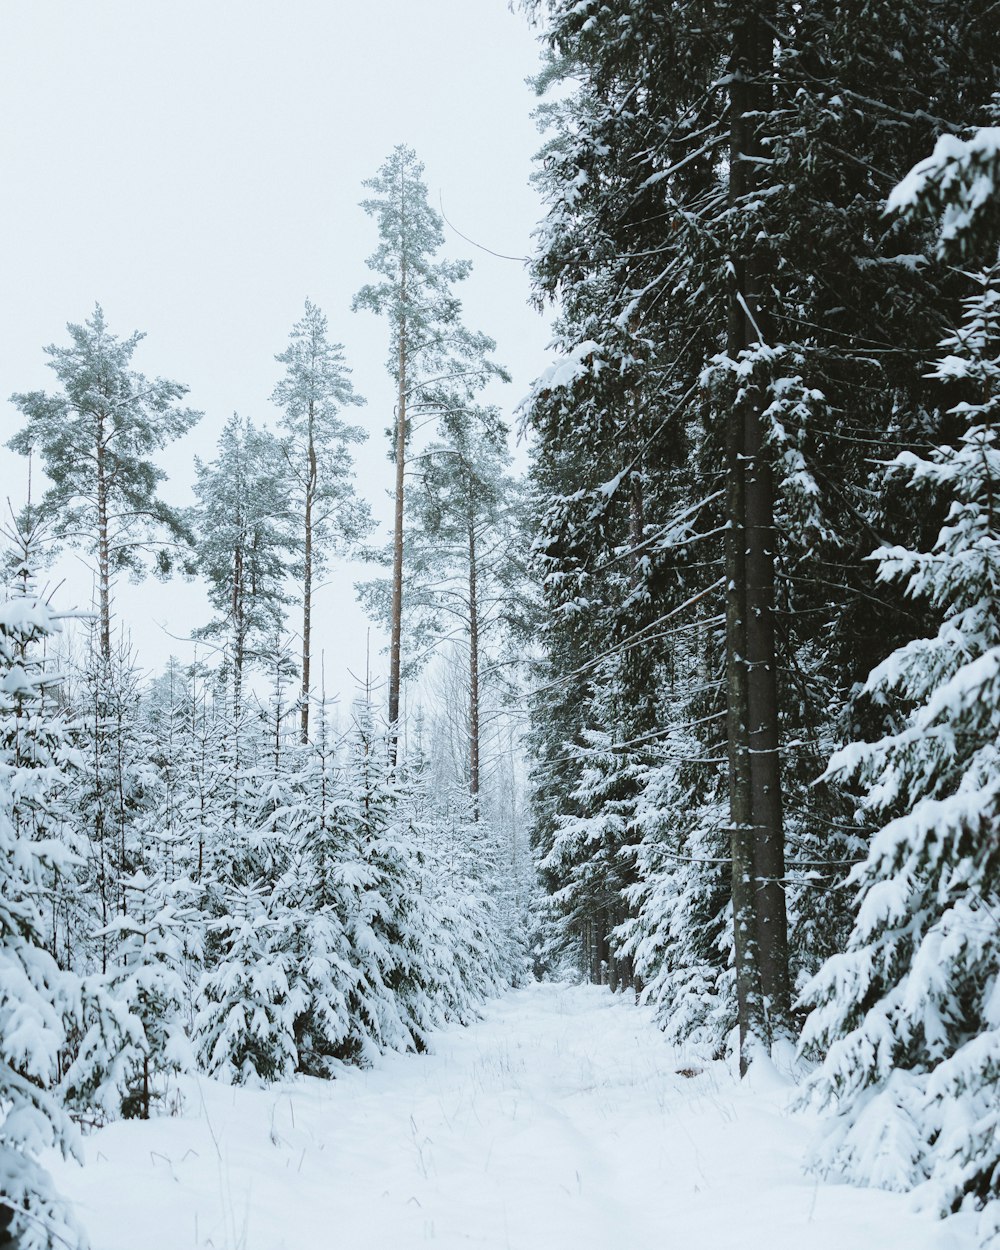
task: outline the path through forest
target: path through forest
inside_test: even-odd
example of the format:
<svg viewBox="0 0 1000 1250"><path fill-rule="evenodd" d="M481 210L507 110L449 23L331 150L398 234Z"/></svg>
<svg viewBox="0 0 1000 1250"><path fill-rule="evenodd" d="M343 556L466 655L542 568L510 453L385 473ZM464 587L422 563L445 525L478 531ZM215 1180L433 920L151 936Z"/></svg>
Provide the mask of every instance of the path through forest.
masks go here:
<svg viewBox="0 0 1000 1250"><path fill-rule="evenodd" d="M789 1091L777 1075L742 1086L720 1062L689 1078L676 1071L686 1061L668 1048L644 1011L593 987L532 985L487 1006L481 1023L440 1033L430 1056L389 1056L373 1071L350 1070L333 1083L310 1080L265 1091L234 1090L202 1079L183 1084L187 1107L182 1116L110 1125L87 1140L87 1166L57 1165L60 1188L75 1198L96 1250L401 1250L428 1245L499 1250L821 1250L965 1250L964 1225L915 1215L911 1198L814 1182L799 1167L814 1122L783 1110Z"/></svg>

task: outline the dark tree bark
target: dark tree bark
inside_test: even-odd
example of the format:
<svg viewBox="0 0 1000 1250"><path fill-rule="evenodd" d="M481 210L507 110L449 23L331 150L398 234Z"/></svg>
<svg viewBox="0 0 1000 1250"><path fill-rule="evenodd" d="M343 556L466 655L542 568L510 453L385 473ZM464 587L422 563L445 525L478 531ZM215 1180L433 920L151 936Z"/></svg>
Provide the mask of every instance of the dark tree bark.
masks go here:
<svg viewBox="0 0 1000 1250"><path fill-rule="evenodd" d="M739 394L728 416L726 510L727 672L732 882L742 1073L747 1069L754 1039L768 1046L774 1026L783 1024L789 1008L780 771L777 680L774 627L774 555L773 486L764 441L761 390L749 379L740 379ZM730 86L730 167L729 204L735 221L757 184L761 150L757 127L769 104L764 75L771 58L767 16L754 7L735 29ZM759 253L746 231L732 258L728 354L733 360L762 340L765 318L763 273Z"/></svg>

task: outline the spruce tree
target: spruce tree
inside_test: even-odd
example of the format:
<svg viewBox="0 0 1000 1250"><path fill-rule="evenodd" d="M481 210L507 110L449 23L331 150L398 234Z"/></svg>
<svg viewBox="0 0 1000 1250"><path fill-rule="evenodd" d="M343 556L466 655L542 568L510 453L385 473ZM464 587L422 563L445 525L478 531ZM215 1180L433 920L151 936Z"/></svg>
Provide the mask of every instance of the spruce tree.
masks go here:
<svg viewBox="0 0 1000 1250"><path fill-rule="evenodd" d="M70 868L60 843L42 835L48 798L72 759L65 726L44 709L44 688L51 679L38 656L39 645L58 628L57 618L48 606L28 593L0 602L0 1231L25 1250L45 1250L85 1244L84 1235L37 1158L44 1149L55 1148L67 1156L79 1154L76 1131L65 1111L60 1088L60 1052L67 1044L77 980L59 969L46 944L43 911L49 905L53 872Z"/></svg>
<svg viewBox="0 0 1000 1250"><path fill-rule="evenodd" d="M966 299L962 326L947 338L932 376L950 390L956 436L924 453L902 452L888 470L944 521L930 547L884 546L876 551L879 580L900 582L937 625L933 632L913 639L871 670L865 692L891 714L885 735L873 741L849 743L833 756L829 771L860 785L860 817L878 824L865 859L850 876L856 914L846 950L830 958L804 992L813 1009L803 1032L803 1047L823 1060L808 1089L837 1112L816 1157L819 1168L891 1188L908 1188L929 1179L931 1199L941 1210L980 1209L984 1245L1000 1233L997 1083L1000 1078L1000 1021L996 1008L1000 946L996 918L1000 900L1000 779L997 742L1000 725L1000 534L995 507L1000 478L997 430L1000 413L1000 263L970 276L977 290ZM891 203L911 213L943 208L939 248L945 255L996 249L996 205L1000 203L1000 130L967 141L947 140L900 185Z"/></svg>
<svg viewBox="0 0 1000 1250"><path fill-rule="evenodd" d="M995 69L979 64L991 18L987 3L809 8L777 0L764 6L632 3L554 3L544 5L550 59L538 85L564 80L572 89L540 110L551 128L537 178L549 206L534 272L538 297L559 301L558 362L539 380L527 417L537 436L534 475L540 506L536 564L546 596L547 664L541 701L561 722L543 752L553 762L540 803L539 841L546 852L559 814L575 815L580 769L571 759L612 708L625 707L631 723L611 722L621 737L689 741L680 771L699 762L727 787L743 1058L789 1025L789 977L815 967L816 903L803 903L813 871L827 887L857 850L840 785L810 785L828 744L850 719L877 718L877 711L850 696L888 638L903 641L913 624L896 589L866 585L860 558L889 530L916 535L926 523L901 491L881 491L871 448L916 446L946 422L945 407L920 369L955 298L953 277L919 258L927 234L918 222L884 221L881 199L939 128L967 123L988 100ZM689 700L678 699L674 655L686 638L699 640ZM786 963L784 911L793 937ZM694 748L684 727L697 721ZM817 826L832 834L817 847ZM719 712L729 723L720 743Z"/></svg>

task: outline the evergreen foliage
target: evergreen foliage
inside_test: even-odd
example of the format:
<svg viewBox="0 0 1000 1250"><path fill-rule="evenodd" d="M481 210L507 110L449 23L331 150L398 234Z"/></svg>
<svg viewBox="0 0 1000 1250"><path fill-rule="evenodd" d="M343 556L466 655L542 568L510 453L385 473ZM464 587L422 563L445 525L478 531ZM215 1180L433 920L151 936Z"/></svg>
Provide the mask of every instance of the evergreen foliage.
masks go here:
<svg viewBox="0 0 1000 1250"><path fill-rule="evenodd" d="M202 415L179 404L189 388L161 378L151 380L131 368L132 357L143 336L139 331L122 340L109 331L100 305L96 305L92 317L82 324L67 324L72 346L45 348L61 388L54 394L40 391L15 394L11 399L27 420L7 444L25 456L38 451L51 484L37 507L40 514L51 519L54 534L87 551L94 560L99 599L101 651L110 656L111 585L115 574L123 570L141 577L148 556L157 575L168 576L176 564L186 568L190 534L184 515L158 498L158 486L167 476L152 458L156 452L188 431Z"/></svg>
<svg viewBox="0 0 1000 1250"><path fill-rule="evenodd" d="M198 508L197 513L199 567L208 582L210 600L219 615L198 631L202 637L222 637L234 675L233 688L236 712L240 712L245 668L268 653L267 644L283 624L288 595L285 584L287 553L293 548L283 456L277 438L234 414L220 437L216 460L207 465L196 458Z"/></svg>
<svg viewBox="0 0 1000 1250"><path fill-rule="evenodd" d="M451 288L469 275L471 262L434 259L444 240L442 219L429 205L422 166L412 149L399 144L374 177L365 183L375 194L362 202L362 209L377 221L380 245L365 263L382 280L367 284L355 295L353 307L385 316L389 323L390 347L387 367L398 388L393 428L389 431L395 470L390 627L389 719L393 734L390 753L396 763L400 700L405 530L405 479L412 430L431 421L462 423L478 391L494 378L510 380L505 370L489 358L496 343L483 333L469 331L461 321L461 303Z"/></svg>
<svg viewBox="0 0 1000 1250"><path fill-rule="evenodd" d="M882 824L848 883L856 893L854 925L844 952L831 957L805 991L813 1010L803 1032L803 1047L823 1058L809 1088L837 1114L816 1156L819 1168L892 1188L908 1188L927 1179L939 1209L981 1208L984 1242L996 1234L1000 1155L996 1097L1000 1028L996 1009L1000 947L996 918L1000 897L1000 858L996 836L1000 767L996 747L1000 706L1000 634L997 619L1000 567L995 503L1000 465L996 443L1000 385L1000 265L972 275L976 293L966 299L962 326L941 343L946 352L931 374L953 394L956 436L926 453L902 452L889 466L945 520L928 550L894 544L875 552L880 580L901 582L910 597L929 606L936 632L914 638L871 670L864 691L893 714L887 734L873 741L849 743L834 755L828 771L854 779L861 788L861 814ZM975 140L967 146L940 143L933 158L916 167L893 200L949 206L942 217L942 246L972 246L968 237L980 224L975 214L965 214L964 161L988 146ZM1000 199L992 179L987 192L980 180L978 199ZM958 167L952 178L940 170L942 153Z"/></svg>
<svg viewBox="0 0 1000 1250"><path fill-rule="evenodd" d="M283 450L293 495L291 506L298 523L294 572L301 585L302 612L301 727L303 741L308 741L311 675L312 598L315 578L324 574L332 550L346 550L369 531L373 525L368 504L358 498L353 487L350 445L368 437L360 427L346 424L338 415L345 406L364 403L351 385L341 345L328 342L326 316L307 299L303 318L292 328L288 347L275 359L285 366L285 375L276 386L270 399L282 409Z"/></svg>
<svg viewBox="0 0 1000 1250"><path fill-rule="evenodd" d="M73 1005L73 979L60 971L46 943L42 914L54 872L67 868L67 855L57 840L45 836L46 795L72 758L64 726L44 709L44 688L51 678L42 668L36 651L41 641L59 628L51 610L28 594L0 603L0 901L0 1216L18 1245L30 1250L53 1250L57 1245L83 1245L83 1235L37 1159L42 1150L54 1147L66 1154L78 1151L77 1135L60 1099L60 1050L65 1046Z"/></svg>
<svg viewBox="0 0 1000 1250"><path fill-rule="evenodd" d="M525 418L534 433L535 569L542 582L545 647L535 698L536 842L548 887L565 907L564 931L586 972L616 981L614 960L640 959L647 994L671 1029L681 1020L715 1049L739 1017L745 1035L793 1029L785 985L805 979L843 942L851 923L847 892L830 890L865 851L867 828L852 825L850 799L838 777L812 784L837 740L879 726L883 710L860 691L865 673L918 624L900 589L885 581L872 590L863 559L875 544L926 536L929 516L899 479L885 486L873 455L918 448L950 428L947 404L921 367L955 306L956 280L930 257L928 231L917 217L884 219L884 198L941 128L959 129L988 105L997 65L982 36L990 20L985 4L827 7L657 4L555 2L528 6L544 23L549 58L537 87L564 86L538 113L547 131L537 181L548 206L534 269L537 299L557 302L557 362L538 379ZM942 149L963 151L960 181L969 206L990 145L949 139ZM735 902L735 945L723 935L728 892ZM628 757L635 759L627 796L615 779ZM606 931L609 897L621 913L616 936ZM689 968L699 1008L682 988Z"/></svg>
<svg viewBox="0 0 1000 1250"><path fill-rule="evenodd" d="M0 613L0 1222L29 1250L85 1243L37 1160L45 1149L78 1150L75 1124L176 1110L188 1071L247 1087L337 1074L390 1050L424 1052L445 1022L474 1020L480 1002L532 973L584 977L650 1005L668 1040L748 1067L801 1029L805 1095L830 1112L813 1161L822 1173L920 1193L940 1213L975 1211L984 1246L1000 1242L1000 611L1000 262L1000 129L995 127L1000 60L991 0L865 4L675 0L524 0L544 28L539 117L546 135L535 180L547 207L531 269L537 305L555 304L555 356L521 409L532 461L526 483L513 476L505 417L481 392L505 376L491 339L466 327L456 289L470 263L440 258L445 236L414 151L399 145L365 187L379 241L355 304L388 322L395 511L388 580L360 583L363 604L390 629L387 718L365 692L342 725L316 676L314 592L336 557L352 557L374 523L354 484L353 450L366 434L343 415L362 402L323 313L309 300L278 361L276 434L234 414L210 460L195 459L197 505L188 514L162 502L157 454L194 425L183 386L132 369L141 335L114 337L100 308L48 354L60 388L13 396L25 423L8 445L40 458L50 487L14 517ZM196 657L149 680L111 623L114 576L150 567L202 576L213 616L192 630ZM84 549L95 563L96 612L70 645L32 581L49 538ZM423 680L416 716L401 715L402 678ZM300 638L285 629L291 604L302 605Z"/></svg>

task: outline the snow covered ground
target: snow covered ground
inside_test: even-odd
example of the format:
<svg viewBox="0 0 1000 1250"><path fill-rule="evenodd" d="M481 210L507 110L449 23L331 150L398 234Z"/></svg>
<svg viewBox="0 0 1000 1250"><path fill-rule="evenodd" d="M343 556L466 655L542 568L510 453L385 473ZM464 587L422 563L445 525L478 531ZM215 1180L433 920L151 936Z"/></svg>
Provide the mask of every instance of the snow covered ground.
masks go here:
<svg viewBox="0 0 1000 1250"><path fill-rule="evenodd" d="M426 1245L513 1250L969 1250L972 1225L916 1215L910 1198L819 1183L800 1170L814 1121L783 1110L790 1090L777 1077L740 1084L723 1063L688 1078L676 1072L686 1061L667 1047L645 1012L597 988L534 984L487 1006L482 1023L440 1033L431 1056L389 1056L373 1072L352 1070L330 1083L309 1079L261 1092L232 1089L204 1079L184 1082L185 1111L181 1116L113 1124L87 1138L87 1165L53 1164L57 1183L76 1202L96 1250L403 1250Z"/></svg>

